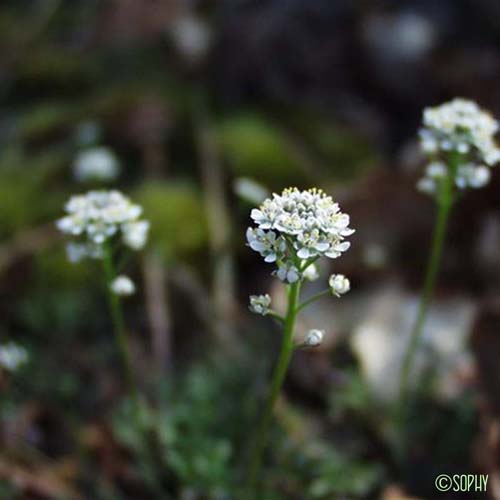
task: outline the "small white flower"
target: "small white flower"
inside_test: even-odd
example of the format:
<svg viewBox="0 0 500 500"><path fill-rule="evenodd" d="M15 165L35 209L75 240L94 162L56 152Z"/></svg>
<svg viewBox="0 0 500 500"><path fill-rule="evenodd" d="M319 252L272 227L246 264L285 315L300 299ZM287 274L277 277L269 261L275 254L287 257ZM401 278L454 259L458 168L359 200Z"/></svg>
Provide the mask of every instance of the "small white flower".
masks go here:
<svg viewBox="0 0 500 500"><path fill-rule="evenodd" d="M346 293L350 290L350 282L344 275L340 274L332 274L329 279L329 286L333 294L339 297L340 296Z"/></svg>
<svg viewBox="0 0 500 500"><path fill-rule="evenodd" d="M101 259L103 256L102 247L98 245L90 243L81 243L71 242L66 245L66 252L69 262L73 263L77 263L87 258L97 259Z"/></svg>
<svg viewBox="0 0 500 500"><path fill-rule="evenodd" d="M263 186L252 179L243 177L239 177L241 178L236 179L233 186L235 193L243 199L249 202L259 204L263 202L270 194L268 190Z"/></svg>
<svg viewBox="0 0 500 500"><path fill-rule="evenodd" d="M314 263L310 265L303 271L303 277L309 281L315 281L320 278L319 277L319 273L318 268Z"/></svg>
<svg viewBox="0 0 500 500"><path fill-rule="evenodd" d="M96 181L110 181L114 180L118 177L120 168L118 160L112 150L106 147L92 147L94 148L84 150L77 155L74 164L74 175L75 179L81 182Z"/></svg>
<svg viewBox="0 0 500 500"><path fill-rule="evenodd" d="M491 176L490 169L483 165L477 165L470 163L461 166L458 170L456 175L455 182L458 188L463 189L468 187L473 188L481 188L488 184Z"/></svg>
<svg viewBox="0 0 500 500"><path fill-rule="evenodd" d="M28 354L26 350L22 347L12 342L8 343L0 346L0 367L8 371L16 371L17 369L28 361Z"/></svg>
<svg viewBox="0 0 500 500"><path fill-rule="evenodd" d="M304 345L304 346L311 347L316 347L320 346L323 340L324 335L324 331L316 329L311 329L307 334L305 338Z"/></svg>
<svg viewBox="0 0 500 500"><path fill-rule="evenodd" d="M127 223L122 226L123 240L125 244L134 250L139 250L143 248L146 244L150 225L148 221L137 221L133 222Z"/></svg>
<svg viewBox="0 0 500 500"><path fill-rule="evenodd" d="M437 191L437 185L435 180L431 178L427 177L422 177L417 183L417 189L422 192L426 194L430 194L432 195L436 193Z"/></svg>
<svg viewBox="0 0 500 500"><path fill-rule="evenodd" d="M428 177L437 179L445 177L447 175L448 171L445 163L441 162L432 162L427 166L426 173Z"/></svg>
<svg viewBox="0 0 500 500"><path fill-rule="evenodd" d="M277 261L282 256L286 249L286 241L282 238L277 236L277 234L273 231L266 231L259 229L248 228L247 233L247 238L248 244L252 250L259 252L262 257L264 257L265 262L272 263Z"/></svg>
<svg viewBox="0 0 500 500"><path fill-rule="evenodd" d="M170 32L174 42L179 51L190 60L195 61L199 60L206 53L209 48L212 36L208 25L201 19L191 15L184 15L175 21L170 28Z"/></svg>
<svg viewBox="0 0 500 500"><path fill-rule="evenodd" d="M475 166L473 173L469 179L469 183L472 188L480 188L485 186L489 183L491 176L491 172L489 168L485 166L481 165L476 167Z"/></svg>
<svg viewBox="0 0 500 500"><path fill-rule="evenodd" d="M301 277L300 273L296 266L290 263L286 263L279 266L277 271L275 273L278 278L282 281L286 283L292 284L298 281Z"/></svg>
<svg viewBox="0 0 500 500"><path fill-rule="evenodd" d="M113 281L110 286L112 292L120 296L129 296L135 293L135 285L131 279L127 276L123 275L118 275Z"/></svg>
<svg viewBox="0 0 500 500"><path fill-rule="evenodd" d="M271 299L270 295L266 294L264 295L254 295L250 296L250 303L249 308L251 312L264 316L268 314L271 303Z"/></svg>

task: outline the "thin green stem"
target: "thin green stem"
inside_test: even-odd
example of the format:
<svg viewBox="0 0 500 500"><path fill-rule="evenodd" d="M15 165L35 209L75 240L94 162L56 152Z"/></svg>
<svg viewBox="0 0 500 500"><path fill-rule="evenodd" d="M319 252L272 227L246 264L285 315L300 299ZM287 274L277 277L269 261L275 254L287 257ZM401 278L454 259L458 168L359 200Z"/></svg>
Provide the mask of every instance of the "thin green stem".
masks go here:
<svg viewBox="0 0 500 500"><path fill-rule="evenodd" d="M133 374L131 358L130 352L126 335L120 299L118 295L112 292L111 285L116 276L111 249L106 248L104 254L102 262L106 280L106 289L111 315L116 344L119 351L127 382L130 393L135 402L134 404L138 405L138 410L140 409L139 392Z"/></svg>
<svg viewBox="0 0 500 500"><path fill-rule="evenodd" d="M106 289L111 315L116 344L120 355L132 401L133 409L133 416L136 427L141 436L141 440L138 451L139 459L139 465L142 470L145 480L153 492L163 498L167 498L159 481L156 476L155 469L155 460L151 453L148 443L150 429L143 419L143 406L139 391L134 377L130 352L126 334L120 297L111 290L111 284L116 277L116 271L113 260L113 253L111 247L104 247L103 264L103 269L105 277Z"/></svg>
<svg viewBox="0 0 500 500"><path fill-rule="evenodd" d="M297 314L298 313L314 302L326 296L332 295L331 289L327 289L314 295L308 299L298 306L297 310Z"/></svg>
<svg viewBox="0 0 500 500"><path fill-rule="evenodd" d="M438 211L433 236L431 249L426 272L417 316L410 335L410 340L402 365L400 385L400 403L404 405L408 389L409 379L411 375L414 363L415 356L419 346L428 311L429 306L433 296L437 278L440 267L450 212L454 201L454 182L456 169L458 168L459 157L454 157L450 162L451 171L446 178L442 180L438 197Z"/></svg>
<svg viewBox="0 0 500 500"><path fill-rule="evenodd" d="M297 309L300 293L300 281L289 286L288 303L288 308L284 328L281 350L277 363L274 370L271 386L266 402L264 410L256 434L250 462L248 487L249 489L250 498L258 499L258 488L260 481L260 476L262 465L262 460L267 441L274 408L282 387L291 359L294 348L293 339L294 328L297 316Z"/></svg>
<svg viewBox="0 0 500 500"><path fill-rule="evenodd" d="M279 321L279 322L284 323L286 320L286 318L285 318L275 311L273 310L269 310L267 313L267 315Z"/></svg>

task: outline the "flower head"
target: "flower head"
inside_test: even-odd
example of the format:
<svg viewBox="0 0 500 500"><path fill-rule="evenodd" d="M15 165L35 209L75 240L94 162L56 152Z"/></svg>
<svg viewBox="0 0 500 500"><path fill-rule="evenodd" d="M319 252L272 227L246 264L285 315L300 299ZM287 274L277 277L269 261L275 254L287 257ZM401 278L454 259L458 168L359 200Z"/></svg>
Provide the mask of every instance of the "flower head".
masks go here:
<svg viewBox="0 0 500 500"><path fill-rule="evenodd" d="M341 212L337 203L322 191L317 189L301 191L296 188L290 188L265 200L259 208L252 210L251 217L257 227L248 229L247 238L249 246L263 257L266 262L278 262L277 277L292 284L303 277L299 268L302 262L316 259L320 257L337 258L350 247L350 243L344 240L354 232L349 226L350 220L348 215Z"/></svg>
<svg viewBox="0 0 500 500"><path fill-rule="evenodd" d="M12 342L8 343L0 346L0 367L8 371L14 371L24 364L28 361L28 354L26 350L22 347Z"/></svg>
<svg viewBox="0 0 500 500"><path fill-rule="evenodd" d="M135 293L135 285L131 279L127 276L123 275L119 275L114 279L110 285L111 291L115 294L121 296L129 296Z"/></svg>
<svg viewBox="0 0 500 500"><path fill-rule="evenodd" d="M318 347L322 343L324 335L324 331L316 329L311 329L307 334L304 341L304 346L311 347Z"/></svg>
<svg viewBox="0 0 500 500"><path fill-rule="evenodd" d="M344 275L340 274L332 274L329 279L329 284L332 294L338 297L346 293L350 290L350 282Z"/></svg>
<svg viewBox="0 0 500 500"><path fill-rule="evenodd" d="M58 220L56 224L59 230L65 234L78 238L76 243L71 243L68 247L68 256L71 261L78 261L85 257L102 258L102 245L114 238L121 236L123 243L134 250L140 249L145 245L149 226L148 222L140 219L142 208L138 205L132 203L128 198L118 191L91 191L86 194L71 197L65 207L67 215Z"/></svg>
<svg viewBox="0 0 500 500"><path fill-rule="evenodd" d="M418 187L421 191L432 194L437 192L441 179L449 175L453 176L454 183L459 189L484 187L489 181L490 172L488 168L494 165L500 161L500 151L495 142L494 137L499 129L498 122L488 113L480 109L475 102L459 98L436 107L424 109L423 118L423 127L420 131L420 141L423 152L434 158L441 158L447 161L452 153L459 158L461 165L457 168L448 164L451 162L433 161L428 165L425 175L418 183Z"/></svg>
<svg viewBox="0 0 500 500"><path fill-rule="evenodd" d="M269 313L269 309L271 304L271 297L267 294L263 295L254 295L250 296L250 303L249 308L251 312L264 316L265 316Z"/></svg>
<svg viewBox="0 0 500 500"><path fill-rule="evenodd" d="M76 180L81 182L96 181L112 181L118 177L120 168L118 160L112 150L106 147L92 147L94 148L84 150L77 155L74 164L74 176Z"/></svg>

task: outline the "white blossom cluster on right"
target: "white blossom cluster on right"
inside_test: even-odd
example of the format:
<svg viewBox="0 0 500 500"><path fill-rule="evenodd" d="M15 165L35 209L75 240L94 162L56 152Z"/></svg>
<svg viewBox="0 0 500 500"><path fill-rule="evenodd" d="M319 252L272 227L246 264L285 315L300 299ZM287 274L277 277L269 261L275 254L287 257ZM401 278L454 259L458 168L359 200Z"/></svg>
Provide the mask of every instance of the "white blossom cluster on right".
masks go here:
<svg viewBox="0 0 500 500"><path fill-rule="evenodd" d="M491 175L490 168L500 161L500 150L497 146L494 138L499 128L498 122L488 113L482 110L475 102L461 98L457 98L439 106L425 109L423 115L423 128L419 131L422 151L428 155L431 160L426 169L425 174L419 181L417 187L423 192L436 195L441 181L449 175L453 175L453 182L458 189L473 188L480 188L488 184Z"/></svg>
<svg viewBox="0 0 500 500"><path fill-rule="evenodd" d="M146 245L149 228L149 221L141 220L142 208L138 205L133 203L124 195L118 191L91 191L83 195L72 196L65 207L66 215L57 221L58 230L76 239L67 245L68 259L73 262L77 262L85 258L92 258L99 259L103 257L103 245L114 238L120 236L124 245L133 250L140 250Z"/></svg>

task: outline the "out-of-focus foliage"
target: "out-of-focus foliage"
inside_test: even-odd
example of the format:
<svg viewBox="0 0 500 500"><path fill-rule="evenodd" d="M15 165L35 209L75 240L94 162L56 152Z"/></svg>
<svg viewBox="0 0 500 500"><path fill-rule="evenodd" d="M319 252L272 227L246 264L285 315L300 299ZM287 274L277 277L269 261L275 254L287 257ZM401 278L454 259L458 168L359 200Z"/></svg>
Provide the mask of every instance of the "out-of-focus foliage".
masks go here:
<svg viewBox="0 0 500 500"><path fill-rule="evenodd" d="M231 166L238 176L250 176L268 185L281 185L285 183L300 183L304 178L304 172L300 170L298 163L294 158L286 144L285 139L278 129L259 115L244 114L226 119L219 127L219 136L222 149L226 154Z"/></svg>
<svg viewBox="0 0 500 500"><path fill-rule="evenodd" d="M3 150L0 160L0 237L11 235L23 228L45 220L48 214L52 213L61 203L62 198L56 191L50 196L41 196L41 192L47 194L48 181L56 175L63 164L66 157L65 152L58 149L48 150L35 156L29 155L21 148L14 146Z"/></svg>
<svg viewBox="0 0 500 500"><path fill-rule="evenodd" d="M149 219L154 230L151 234L150 245L160 251L167 260L187 257L195 252L200 251L206 243L207 237L207 230L202 195L196 188L187 183L177 183L157 181L150 181L141 186L136 194L137 201L143 206L145 216Z"/></svg>

